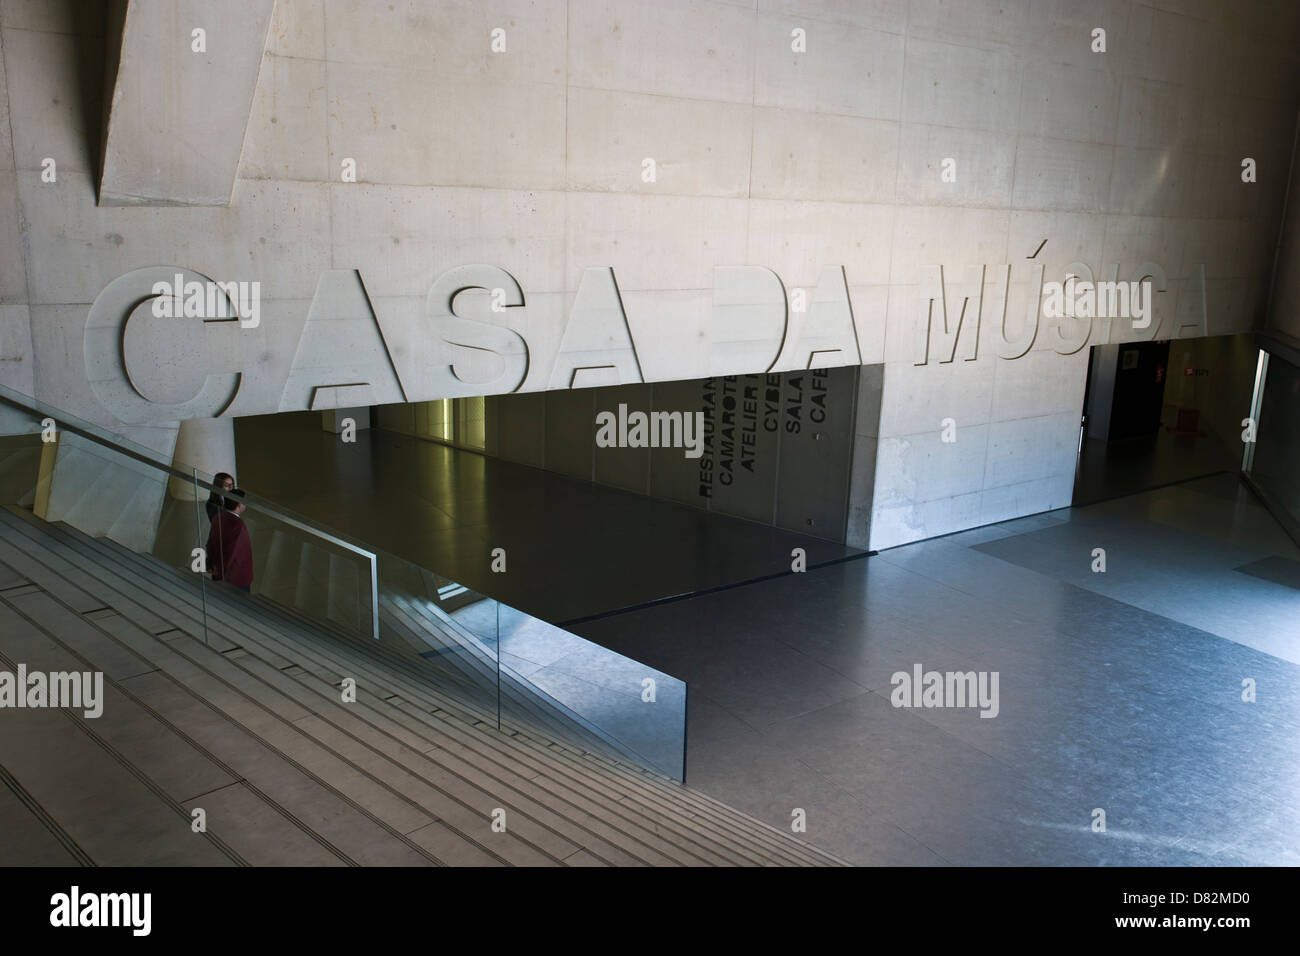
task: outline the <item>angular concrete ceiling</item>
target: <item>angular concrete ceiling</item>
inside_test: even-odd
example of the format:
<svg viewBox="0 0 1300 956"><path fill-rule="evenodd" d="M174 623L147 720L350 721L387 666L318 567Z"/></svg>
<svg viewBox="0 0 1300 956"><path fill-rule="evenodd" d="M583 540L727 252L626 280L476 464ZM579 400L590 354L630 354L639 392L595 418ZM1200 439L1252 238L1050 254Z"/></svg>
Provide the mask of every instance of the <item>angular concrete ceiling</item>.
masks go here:
<svg viewBox="0 0 1300 956"><path fill-rule="evenodd" d="M99 199L99 205L229 205L274 4L274 0L129 0L116 6L111 23L120 24L120 48L107 51L112 95L108 106ZM109 44L116 43L117 31L109 30Z"/></svg>

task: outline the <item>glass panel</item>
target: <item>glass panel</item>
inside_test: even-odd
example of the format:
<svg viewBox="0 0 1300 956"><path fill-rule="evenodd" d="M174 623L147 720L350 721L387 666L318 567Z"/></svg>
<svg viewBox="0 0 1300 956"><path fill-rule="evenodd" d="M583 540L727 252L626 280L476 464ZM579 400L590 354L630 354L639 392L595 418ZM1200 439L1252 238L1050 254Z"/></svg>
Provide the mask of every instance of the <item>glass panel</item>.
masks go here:
<svg viewBox="0 0 1300 956"><path fill-rule="evenodd" d="M373 638L370 584L371 558L312 532L305 531L274 514L246 505L245 510L234 518L217 519L213 524L215 542L232 563L240 561L241 543L229 544L227 537L247 534L252 576L247 585L252 595L262 597L313 621L355 637ZM240 587L244 579L236 570L230 582ZM229 535L222 531L233 528Z"/></svg>
<svg viewBox="0 0 1300 956"><path fill-rule="evenodd" d="M205 489L200 485L197 470L192 470L190 486L192 490L195 520L195 547L191 553L195 558L202 552L204 560L203 564L205 569L199 576L203 634L205 644L209 643L209 620L207 612L207 555L206 546L210 523L203 508L203 496Z"/></svg>
<svg viewBox="0 0 1300 956"><path fill-rule="evenodd" d="M497 625L499 602L395 556L380 551L378 558L380 601L380 642L384 647L418 659L422 671L442 690L458 703L475 711L477 718L499 726L498 705Z"/></svg>
<svg viewBox="0 0 1300 956"><path fill-rule="evenodd" d="M154 463L84 436L64 426L73 421L42 410L21 409L11 402L12 393L0 393L0 425L7 434L0 438L0 504L5 510L7 563L14 561L20 573L43 588L55 587L52 577L76 575L72 583L86 593L107 602L131 620L166 606L165 618L180 631L207 640L203 575L195 570L200 529L194 511L195 482L177 479L169 484L168 475ZM172 542L159 553L160 541Z"/></svg>
<svg viewBox="0 0 1300 956"><path fill-rule="evenodd" d="M1253 453L1249 473L1275 509L1280 509L1294 523L1300 523L1300 369L1286 361L1284 357L1275 354L1269 356L1266 367L1267 375L1262 381L1253 415L1256 420Z"/></svg>
<svg viewBox="0 0 1300 956"><path fill-rule="evenodd" d="M0 405L0 471L0 507L31 510L35 499L42 457L41 422L37 416L6 405Z"/></svg>
<svg viewBox="0 0 1300 956"><path fill-rule="evenodd" d="M54 548L78 570L109 583L144 609L167 603L169 620L183 632L214 643L232 621L212 595L237 596L230 588L247 583L251 598L315 622L325 630L400 661L477 720L530 732L650 769L677 780L684 779L686 687L683 682L500 603L441 575L317 526L298 515L246 494L232 518L223 500L211 500L212 476L163 458L155 452L0 386L0 502L8 563L25 564L25 553ZM28 527L27 540L12 537L35 518L55 523L48 544ZM451 403L433 403L447 422Z"/></svg>
<svg viewBox="0 0 1300 956"><path fill-rule="evenodd" d="M686 683L504 604L500 606L502 723L540 725L552 736L622 761L638 764L675 780L685 781Z"/></svg>

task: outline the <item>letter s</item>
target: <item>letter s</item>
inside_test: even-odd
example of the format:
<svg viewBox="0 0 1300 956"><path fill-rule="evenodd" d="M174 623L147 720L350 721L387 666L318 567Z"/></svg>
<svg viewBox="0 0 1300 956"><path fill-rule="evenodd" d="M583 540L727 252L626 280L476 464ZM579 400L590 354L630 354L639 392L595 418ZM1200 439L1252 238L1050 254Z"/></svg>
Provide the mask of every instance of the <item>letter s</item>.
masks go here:
<svg viewBox="0 0 1300 956"><path fill-rule="evenodd" d="M529 361L527 344L519 334L508 328L456 315L453 305L458 294L471 289L504 291L506 308L524 305L523 293L517 281L505 270L489 265L466 265L454 268L440 275L430 290L427 302L427 315L450 352L450 361L443 371L451 373L439 377L452 383L450 393L439 397L465 397L512 392L519 388L527 374Z"/></svg>

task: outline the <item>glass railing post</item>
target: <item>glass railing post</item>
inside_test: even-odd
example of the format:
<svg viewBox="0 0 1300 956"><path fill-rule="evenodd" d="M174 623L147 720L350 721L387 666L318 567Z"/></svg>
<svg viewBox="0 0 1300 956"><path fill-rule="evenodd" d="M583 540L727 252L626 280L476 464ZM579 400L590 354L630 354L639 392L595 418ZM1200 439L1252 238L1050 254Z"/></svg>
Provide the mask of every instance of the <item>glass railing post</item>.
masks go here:
<svg viewBox="0 0 1300 956"><path fill-rule="evenodd" d="M378 554L372 553L369 558L370 572L371 633L372 638L376 641L380 641L379 600L378 577Z"/></svg>
<svg viewBox="0 0 1300 956"><path fill-rule="evenodd" d="M204 511L199 482L196 469L192 469L192 478L194 489L196 532L196 546L203 559L200 566L203 570L199 571L200 608L203 637L205 645L209 644L206 598L207 559L206 550L206 537L203 526Z"/></svg>
<svg viewBox="0 0 1300 956"><path fill-rule="evenodd" d="M501 718L501 650L502 646L501 635L501 605L498 600L495 604L495 650L497 685L497 704L496 708L497 718L497 731L501 730L502 723Z"/></svg>
<svg viewBox="0 0 1300 956"><path fill-rule="evenodd" d="M683 682L682 694L683 698L682 712L683 716L683 727L681 735L682 752L681 767L681 782L684 786L686 782L687 760L687 747L689 720L689 683Z"/></svg>

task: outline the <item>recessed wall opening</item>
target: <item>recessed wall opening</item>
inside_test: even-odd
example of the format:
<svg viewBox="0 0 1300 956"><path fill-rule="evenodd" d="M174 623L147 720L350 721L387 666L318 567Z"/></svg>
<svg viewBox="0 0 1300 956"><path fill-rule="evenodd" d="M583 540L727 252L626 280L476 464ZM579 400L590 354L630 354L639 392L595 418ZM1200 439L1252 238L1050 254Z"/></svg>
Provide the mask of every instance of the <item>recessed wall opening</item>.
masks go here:
<svg viewBox="0 0 1300 956"><path fill-rule="evenodd" d="M1212 474L1239 471L1242 463L1242 421L1250 412L1258 350L1249 334L1192 339L1100 345L1092 347L1081 425L1080 451L1072 504L1087 504Z"/></svg>
<svg viewBox="0 0 1300 956"><path fill-rule="evenodd" d="M784 573L862 554L864 549L848 545L851 509L850 495L869 493L873 455L854 462L855 425L859 416L859 368L828 369L451 399L321 413L306 412L242 418L235 429L241 482L321 522L360 535L408 560L438 567L451 578L556 623ZM491 551L505 547L509 566L528 573L492 574Z"/></svg>

